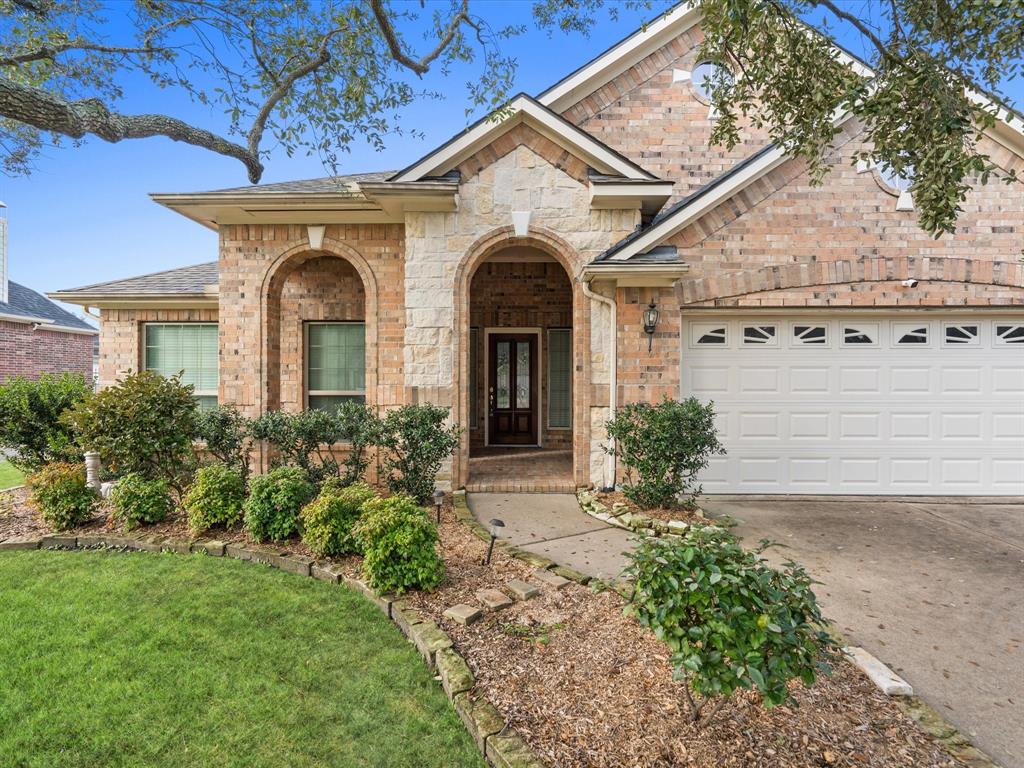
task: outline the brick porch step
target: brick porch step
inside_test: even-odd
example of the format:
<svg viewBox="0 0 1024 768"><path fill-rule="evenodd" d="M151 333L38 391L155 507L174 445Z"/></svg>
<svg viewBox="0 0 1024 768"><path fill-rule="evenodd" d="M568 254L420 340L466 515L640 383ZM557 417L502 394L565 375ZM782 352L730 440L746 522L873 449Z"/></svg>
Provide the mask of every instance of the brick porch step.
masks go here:
<svg viewBox="0 0 1024 768"><path fill-rule="evenodd" d="M574 493L576 489L575 483L570 480L544 480L532 481L528 480L492 481L471 481L465 487L466 491L472 493Z"/></svg>

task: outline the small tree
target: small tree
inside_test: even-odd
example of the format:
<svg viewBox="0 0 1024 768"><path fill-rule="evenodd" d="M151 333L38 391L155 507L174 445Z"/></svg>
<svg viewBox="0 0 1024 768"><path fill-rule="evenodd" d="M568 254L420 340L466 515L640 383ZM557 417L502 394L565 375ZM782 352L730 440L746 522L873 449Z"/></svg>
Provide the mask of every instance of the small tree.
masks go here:
<svg viewBox="0 0 1024 768"><path fill-rule="evenodd" d="M115 385L91 394L64 415L63 419L74 431L78 444L85 450L98 451L105 464L117 474L137 473L148 479L165 479L180 495L194 467L192 441L195 434L196 405L192 385L182 385L178 376L166 378L152 371L143 371L125 377Z"/></svg>
<svg viewBox="0 0 1024 768"><path fill-rule="evenodd" d="M685 695L693 722L705 722L738 689L758 689L767 708L786 702L789 695L788 682L796 678L811 686L820 672L827 672L836 647L825 629L829 622L821 615L812 587L814 582L800 565L788 561L782 570L772 569L760 555L770 544L764 540L756 551L746 551L727 530L712 526L690 526L682 537L646 537L628 556L632 562L623 573L634 582L635 592L625 610L670 647L675 677L685 681ZM705 706L717 698L711 713Z"/></svg>
<svg viewBox="0 0 1024 768"><path fill-rule="evenodd" d="M625 405L606 424L607 434L615 443L604 450L619 457L627 471L627 478L622 490L628 498L644 508L670 507L685 495L687 503L691 503L701 492L695 476L708 465L710 456L725 453L715 431L713 403L703 404L693 397L680 402L665 398L660 404L636 403Z"/></svg>
<svg viewBox="0 0 1024 768"><path fill-rule="evenodd" d="M250 467L251 439L250 435L251 421L241 414L236 407L226 405L220 405L215 408L196 411L196 439L201 440L205 443L205 453L218 462L237 471L244 481L248 478Z"/></svg>
<svg viewBox="0 0 1024 768"><path fill-rule="evenodd" d="M421 503L427 503L435 487L435 482L443 461L452 455L458 446L461 430L458 425L446 426L449 411L442 407L427 404L423 405L407 405L389 412L383 422L379 444L387 450L384 461L388 487L394 493L404 493Z"/></svg>
<svg viewBox="0 0 1024 768"><path fill-rule="evenodd" d="M23 471L31 473L51 462L80 462L82 453L74 443L74 436L68 425L60 420L61 414L87 396L91 390L81 374L64 373L58 376L46 374L35 381L15 376L0 387L0 448L7 450L12 463Z"/></svg>
<svg viewBox="0 0 1024 768"><path fill-rule="evenodd" d="M250 433L254 439L267 441L277 453L272 460L274 466L293 465L302 468L315 483L319 484L330 477L339 475L339 465L331 447L343 438L342 428L335 416L325 411L311 409L294 414L281 411L268 411L254 420L251 425Z"/></svg>

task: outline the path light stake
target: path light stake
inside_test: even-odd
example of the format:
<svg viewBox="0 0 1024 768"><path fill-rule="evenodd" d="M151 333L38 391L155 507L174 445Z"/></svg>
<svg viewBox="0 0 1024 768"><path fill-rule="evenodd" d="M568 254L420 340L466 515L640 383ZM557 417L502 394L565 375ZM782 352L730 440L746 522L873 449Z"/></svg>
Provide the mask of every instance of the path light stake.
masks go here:
<svg viewBox="0 0 1024 768"><path fill-rule="evenodd" d="M439 526L441 522L441 513L442 503L445 496L445 492L439 489L434 491L433 496L436 513L436 522Z"/></svg>
<svg viewBox="0 0 1024 768"><path fill-rule="evenodd" d="M649 352L652 351L653 337L658 321L660 313L653 299L643 313L643 325L645 333L648 335L649 345Z"/></svg>
<svg viewBox="0 0 1024 768"><path fill-rule="evenodd" d="M492 554L495 541L501 531L505 527L505 523L500 519L492 519L489 521L490 529L490 540L485 565L490 565Z"/></svg>

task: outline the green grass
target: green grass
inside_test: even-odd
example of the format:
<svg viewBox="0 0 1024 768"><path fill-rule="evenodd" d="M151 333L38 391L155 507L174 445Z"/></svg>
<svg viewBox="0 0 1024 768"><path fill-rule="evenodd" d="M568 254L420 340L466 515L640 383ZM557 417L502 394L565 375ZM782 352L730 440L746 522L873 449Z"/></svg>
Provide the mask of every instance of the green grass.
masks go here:
<svg viewBox="0 0 1024 768"><path fill-rule="evenodd" d="M483 767L482 760L442 691L416 653L378 609L345 588L241 562L203 556L17 551L0 553L0 764L24 767L91 766L266 766L294 768L304 766Z"/></svg>
<svg viewBox="0 0 1024 768"><path fill-rule="evenodd" d="M24 475L6 460L0 460L0 490L4 490L10 488L24 484Z"/></svg>

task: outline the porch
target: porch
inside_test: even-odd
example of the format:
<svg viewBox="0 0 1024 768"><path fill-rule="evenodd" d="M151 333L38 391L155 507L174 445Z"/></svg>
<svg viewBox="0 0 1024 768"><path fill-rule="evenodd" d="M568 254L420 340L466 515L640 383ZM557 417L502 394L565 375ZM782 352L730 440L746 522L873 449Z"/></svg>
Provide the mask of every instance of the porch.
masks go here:
<svg viewBox="0 0 1024 768"><path fill-rule="evenodd" d="M467 492L494 493L529 492L546 493L575 492L576 486L573 477L572 449L485 447L474 448L469 461L469 480L466 486Z"/></svg>

